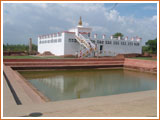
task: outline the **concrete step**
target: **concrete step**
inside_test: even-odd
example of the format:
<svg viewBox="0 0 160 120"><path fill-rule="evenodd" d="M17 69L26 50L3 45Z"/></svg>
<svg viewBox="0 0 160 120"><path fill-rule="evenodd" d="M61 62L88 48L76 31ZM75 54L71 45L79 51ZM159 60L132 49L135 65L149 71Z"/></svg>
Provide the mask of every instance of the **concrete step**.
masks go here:
<svg viewBox="0 0 160 120"><path fill-rule="evenodd" d="M14 67L27 67L25 68L30 67L69 67L76 66L74 67L86 66L84 67L91 66L109 66L107 67L112 66L123 66L123 64L118 63L116 64L82 64L84 65L80 64L74 65L73 64L69 65L20 65L22 66L16 65L11 66Z"/></svg>
<svg viewBox="0 0 160 120"><path fill-rule="evenodd" d="M124 59L112 58L86 58L84 59L3 59L3 62L60 62L73 61L77 61L75 62L82 61L124 61Z"/></svg>
<svg viewBox="0 0 160 120"><path fill-rule="evenodd" d="M85 62L5 62L5 65L9 66L13 66L17 65L15 66L21 65L19 66L24 65L73 65L82 64L80 65L89 64L122 64L125 62L121 61L106 61L108 62L104 61L96 61L98 62L91 61L87 61Z"/></svg>

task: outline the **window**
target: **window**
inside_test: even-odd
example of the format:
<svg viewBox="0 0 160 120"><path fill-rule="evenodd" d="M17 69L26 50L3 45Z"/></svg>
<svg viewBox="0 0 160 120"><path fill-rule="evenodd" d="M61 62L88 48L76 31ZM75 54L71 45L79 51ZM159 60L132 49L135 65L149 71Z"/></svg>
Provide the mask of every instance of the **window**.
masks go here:
<svg viewBox="0 0 160 120"><path fill-rule="evenodd" d="M97 39L97 44L104 44L104 41L98 40Z"/></svg>
<svg viewBox="0 0 160 120"><path fill-rule="evenodd" d="M77 41L75 38L74 40L75 44Z"/></svg>
<svg viewBox="0 0 160 120"><path fill-rule="evenodd" d="M93 40L90 41L93 43L95 43L95 41Z"/></svg>
<svg viewBox="0 0 160 120"><path fill-rule="evenodd" d="M72 42L74 42L74 39L71 39Z"/></svg>
<svg viewBox="0 0 160 120"><path fill-rule="evenodd" d="M139 46L139 43L134 43L134 46Z"/></svg>
<svg viewBox="0 0 160 120"><path fill-rule="evenodd" d="M69 38L68 41L71 42L72 42L72 39Z"/></svg>
<svg viewBox="0 0 160 120"><path fill-rule="evenodd" d="M90 33L88 33L88 37L90 37Z"/></svg>
<svg viewBox="0 0 160 120"><path fill-rule="evenodd" d="M112 44L112 42L110 41L105 41L105 44Z"/></svg>
<svg viewBox="0 0 160 120"><path fill-rule="evenodd" d="M133 42L128 42L128 45L133 46Z"/></svg>
<svg viewBox="0 0 160 120"><path fill-rule="evenodd" d="M126 42L121 42L121 45L126 45Z"/></svg>
<svg viewBox="0 0 160 120"><path fill-rule="evenodd" d="M119 45L119 41L114 41L113 44L115 45Z"/></svg>
<svg viewBox="0 0 160 120"><path fill-rule="evenodd" d="M54 39L54 43L57 43L57 39Z"/></svg>
<svg viewBox="0 0 160 120"><path fill-rule="evenodd" d="M69 38L68 41L71 42L75 42L76 44L77 40L75 39Z"/></svg>
<svg viewBox="0 0 160 120"><path fill-rule="evenodd" d="M61 42L61 39L58 39L58 42Z"/></svg>

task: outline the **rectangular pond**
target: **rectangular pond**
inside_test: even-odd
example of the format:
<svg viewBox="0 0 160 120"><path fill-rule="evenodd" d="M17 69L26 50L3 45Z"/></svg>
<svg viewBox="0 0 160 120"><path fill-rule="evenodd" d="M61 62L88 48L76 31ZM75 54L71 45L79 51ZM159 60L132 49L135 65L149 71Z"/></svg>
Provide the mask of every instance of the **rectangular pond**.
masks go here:
<svg viewBox="0 0 160 120"><path fill-rule="evenodd" d="M109 69L98 69L92 69L88 70L66 70L44 71L20 71L21 75L25 78L35 87L42 93L52 101L66 100L70 99L85 98L99 96L104 96L116 94L126 93L139 91L152 90L156 89L157 85L156 75L154 74L146 73L131 71L120 69L115 70Z"/></svg>

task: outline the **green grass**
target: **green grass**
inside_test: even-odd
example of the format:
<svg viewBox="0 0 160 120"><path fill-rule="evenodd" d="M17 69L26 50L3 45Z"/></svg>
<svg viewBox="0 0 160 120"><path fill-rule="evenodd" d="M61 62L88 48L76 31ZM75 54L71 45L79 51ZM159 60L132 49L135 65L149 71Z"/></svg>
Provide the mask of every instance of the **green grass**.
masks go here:
<svg viewBox="0 0 160 120"><path fill-rule="evenodd" d="M134 57L129 59L134 59L147 60L152 60L157 61L157 59L153 59L152 57Z"/></svg>
<svg viewBox="0 0 160 120"><path fill-rule="evenodd" d="M3 56L3 59L66 59L66 58L58 56Z"/></svg>
<svg viewBox="0 0 160 120"><path fill-rule="evenodd" d="M29 55L31 56L3 56L4 59L67 59L69 58L65 58L60 56L35 56L31 55L33 56ZM147 60L152 60L156 61L158 59L153 59L150 57L135 57L131 58L128 59L134 59Z"/></svg>

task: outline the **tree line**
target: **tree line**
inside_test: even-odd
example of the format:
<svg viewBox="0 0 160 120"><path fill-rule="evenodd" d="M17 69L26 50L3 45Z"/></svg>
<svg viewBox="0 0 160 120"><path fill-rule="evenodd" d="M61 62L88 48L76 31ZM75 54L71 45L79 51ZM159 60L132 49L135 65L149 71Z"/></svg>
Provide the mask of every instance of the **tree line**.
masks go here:
<svg viewBox="0 0 160 120"><path fill-rule="evenodd" d="M153 54L157 54L157 38L156 38L152 40L148 40L145 44L146 45L142 47L143 54L145 52Z"/></svg>
<svg viewBox="0 0 160 120"><path fill-rule="evenodd" d="M3 51L14 52L28 52L29 50L29 45L19 44L15 45L3 44ZM33 44L32 45L32 51L37 51L37 45Z"/></svg>

